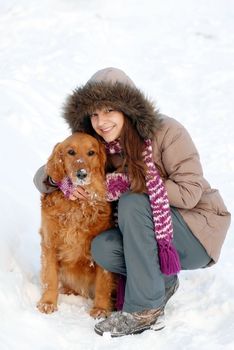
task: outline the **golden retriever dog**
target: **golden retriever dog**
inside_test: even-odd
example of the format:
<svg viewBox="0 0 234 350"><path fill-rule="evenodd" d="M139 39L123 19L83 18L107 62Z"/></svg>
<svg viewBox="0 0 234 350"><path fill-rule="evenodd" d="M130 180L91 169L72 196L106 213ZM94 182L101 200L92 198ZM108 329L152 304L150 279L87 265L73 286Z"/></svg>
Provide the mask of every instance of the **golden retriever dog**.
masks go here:
<svg viewBox="0 0 234 350"><path fill-rule="evenodd" d="M41 199L42 215L42 220L40 232L41 236L41 279L43 292L40 300L37 305L38 309L44 313L51 313L57 310L57 304L59 289L68 294L72 293L94 299L94 303L89 315L96 317L106 317L113 308L112 298L115 287L115 275L106 271L92 261L90 247L92 239L103 231L112 227L111 205L105 200L105 166L106 158L104 146L93 137L84 133L77 132L55 146L54 150L47 163L47 173L54 181L58 182L68 176L74 186L81 185L90 195L90 199L82 199L70 200L65 197L62 191L57 190L49 194L43 194Z"/></svg>

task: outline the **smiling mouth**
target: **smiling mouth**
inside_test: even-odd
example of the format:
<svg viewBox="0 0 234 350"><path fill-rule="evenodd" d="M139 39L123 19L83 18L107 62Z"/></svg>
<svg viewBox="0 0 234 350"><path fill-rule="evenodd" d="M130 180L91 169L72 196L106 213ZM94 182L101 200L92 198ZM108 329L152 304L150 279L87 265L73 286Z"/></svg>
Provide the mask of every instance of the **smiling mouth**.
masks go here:
<svg viewBox="0 0 234 350"><path fill-rule="evenodd" d="M100 128L101 132L106 133L107 133L113 129L115 127L113 126L105 128Z"/></svg>

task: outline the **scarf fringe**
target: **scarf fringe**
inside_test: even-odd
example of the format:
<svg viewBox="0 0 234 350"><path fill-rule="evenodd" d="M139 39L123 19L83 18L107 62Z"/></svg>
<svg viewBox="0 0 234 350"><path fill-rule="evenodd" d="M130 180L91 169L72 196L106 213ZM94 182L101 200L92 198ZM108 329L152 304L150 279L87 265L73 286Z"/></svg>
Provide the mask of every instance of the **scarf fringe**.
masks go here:
<svg viewBox="0 0 234 350"><path fill-rule="evenodd" d="M177 274L181 270L181 266L179 257L178 252L177 252L175 247L170 243L170 245L169 246L167 242L166 244L163 242L158 242L159 258L160 268L162 273L166 275L172 275Z"/></svg>

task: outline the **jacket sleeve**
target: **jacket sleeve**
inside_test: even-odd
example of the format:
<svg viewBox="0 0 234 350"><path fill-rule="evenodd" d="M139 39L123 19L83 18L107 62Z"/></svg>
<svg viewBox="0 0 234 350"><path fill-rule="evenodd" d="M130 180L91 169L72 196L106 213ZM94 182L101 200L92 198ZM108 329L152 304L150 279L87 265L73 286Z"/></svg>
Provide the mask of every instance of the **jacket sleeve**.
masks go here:
<svg viewBox="0 0 234 350"><path fill-rule="evenodd" d="M165 185L167 190L170 205L174 206L178 208L190 209L196 206L200 199L203 191L203 173L202 168L197 150L187 130L178 122L175 121L169 125L164 136L162 144L162 162L167 173L167 177L165 181Z"/></svg>
<svg viewBox="0 0 234 350"><path fill-rule="evenodd" d="M47 175L45 169L45 165L44 165L38 169L33 179L34 184L38 190L42 193L50 193L58 189L57 185L53 182L51 178Z"/></svg>

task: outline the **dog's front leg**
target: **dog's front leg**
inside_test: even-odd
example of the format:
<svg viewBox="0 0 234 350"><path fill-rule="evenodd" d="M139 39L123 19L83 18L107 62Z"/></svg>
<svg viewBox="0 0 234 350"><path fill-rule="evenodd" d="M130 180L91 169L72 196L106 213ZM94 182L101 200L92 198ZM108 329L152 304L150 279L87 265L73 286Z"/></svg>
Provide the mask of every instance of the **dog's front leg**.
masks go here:
<svg viewBox="0 0 234 350"><path fill-rule="evenodd" d="M93 307L90 312L90 315L95 318L106 317L109 315L113 308L112 293L115 288L116 284L115 283L115 275L112 273L105 270L99 266L98 265L96 266L97 272L96 270L95 292L94 303Z"/></svg>
<svg viewBox="0 0 234 350"><path fill-rule="evenodd" d="M44 313L51 313L57 310L58 288L58 266L57 261L56 252L55 248L45 246L42 242L41 264L42 263L41 277L42 289L43 293L41 298L37 305L39 310Z"/></svg>

